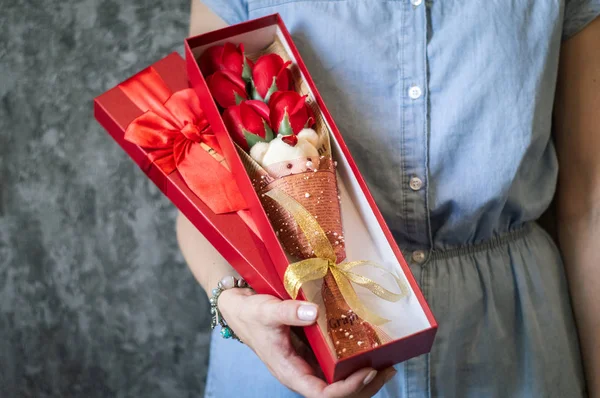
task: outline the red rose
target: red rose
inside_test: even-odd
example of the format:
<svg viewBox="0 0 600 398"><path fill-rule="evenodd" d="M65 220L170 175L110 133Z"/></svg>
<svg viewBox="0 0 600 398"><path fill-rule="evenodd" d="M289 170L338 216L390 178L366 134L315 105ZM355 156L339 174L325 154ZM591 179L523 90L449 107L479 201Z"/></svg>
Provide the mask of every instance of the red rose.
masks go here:
<svg viewBox="0 0 600 398"><path fill-rule="evenodd" d="M304 128L312 127L315 121L313 112L306 101L306 97L292 91L278 91L272 95L269 103L271 126L276 130L278 134L284 135L297 134Z"/></svg>
<svg viewBox="0 0 600 398"><path fill-rule="evenodd" d="M257 60L253 68L252 77L256 91L261 98L268 102L272 94L277 91L287 91L292 89L292 77L291 72L288 68L292 61L285 62L278 54L269 54L261 57Z"/></svg>
<svg viewBox="0 0 600 398"><path fill-rule="evenodd" d="M227 71L218 71L208 77L206 81L209 89L216 102L222 107L227 108L235 105L248 98L247 97L244 80L233 72Z"/></svg>
<svg viewBox="0 0 600 398"><path fill-rule="evenodd" d="M199 66L204 76L208 76L218 71L229 71L249 81L251 76L252 63L249 59L245 57L243 43L236 48L234 44L227 43L219 46L214 46L206 50L199 59ZM246 66L249 69L245 70Z"/></svg>
<svg viewBox="0 0 600 398"><path fill-rule="evenodd" d="M227 108L223 115L223 119L228 130L235 142L247 151L257 142L265 141L267 142L273 139L273 132L269 125L269 108L264 102L256 100L247 100L238 105Z"/></svg>

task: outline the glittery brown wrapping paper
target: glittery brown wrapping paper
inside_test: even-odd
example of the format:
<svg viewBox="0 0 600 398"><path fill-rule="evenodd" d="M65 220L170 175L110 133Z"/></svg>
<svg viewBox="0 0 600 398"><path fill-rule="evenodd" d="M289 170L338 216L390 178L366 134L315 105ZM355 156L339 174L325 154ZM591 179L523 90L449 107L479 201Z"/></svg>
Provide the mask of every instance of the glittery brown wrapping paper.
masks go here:
<svg viewBox="0 0 600 398"><path fill-rule="evenodd" d="M360 318L357 314L352 311L345 300L331 272L328 272L324 279L321 291L326 312L327 326L328 333L334 345L336 353L339 358L344 358L366 350L372 349L382 344L382 340L373 326Z"/></svg>
<svg viewBox="0 0 600 398"><path fill-rule="evenodd" d="M341 210L334 164L330 158L324 158L320 163L318 171L309 171L302 173L285 176L274 180L258 191L259 196L270 220L286 252L292 256L302 259L314 257L314 252L310 246L300 228L294 220L292 215L271 199L263 194L275 188L279 189L300 203L310 214L314 216L321 227L325 232L335 252L338 264L346 258L341 218Z"/></svg>
<svg viewBox="0 0 600 398"><path fill-rule="evenodd" d="M258 194L269 218L286 252L299 259L315 258L315 253L301 228L294 219L293 215L265 194L272 189L279 189L302 205L317 221L325 233L335 253L337 263L344 261L346 257L336 176L334 162L329 158L320 159L319 170L283 176L276 179L266 178L253 179L259 183ZM331 272L327 271L321 290L327 321L327 331L335 348L336 355L341 359L378 346L382 342L373 326L366 322L350 309L341 292Z"/></svg>

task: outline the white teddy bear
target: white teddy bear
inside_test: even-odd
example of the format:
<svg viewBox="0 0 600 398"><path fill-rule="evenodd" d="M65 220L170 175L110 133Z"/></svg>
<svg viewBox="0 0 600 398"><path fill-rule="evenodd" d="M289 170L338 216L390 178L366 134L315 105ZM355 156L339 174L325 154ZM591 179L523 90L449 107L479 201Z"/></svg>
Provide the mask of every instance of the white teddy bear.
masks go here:
<svg viewBox="0 0 600 398"><path fill-rule="evenodd" d="M301 158L311 158L314 166L316 169L319 156L318 149L320 145L320 138L314 129L306 128L297 133L297 144L292 146L282 140L281 134L268 143L264 142L257 143L250 149L250 156L262 166L266 168L270 165L286 161L289 161Z"/></svg>

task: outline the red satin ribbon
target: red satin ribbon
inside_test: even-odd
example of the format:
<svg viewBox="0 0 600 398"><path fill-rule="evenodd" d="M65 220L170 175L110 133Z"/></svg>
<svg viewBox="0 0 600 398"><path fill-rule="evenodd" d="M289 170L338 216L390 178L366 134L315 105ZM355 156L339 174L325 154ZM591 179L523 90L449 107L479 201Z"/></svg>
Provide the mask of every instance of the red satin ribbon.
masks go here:
<svg viewBox="0 0 600 398"><path fill-rule="evenodd" d="M222 152L200 105L199 100L193 89L185 89L175 92L171 91L157 72L151 67L118 86L134 104L144 112L126 127L125 139L148 150L148 159L169 174L177 169L190 189L217 214L232 212L246 208L246 203L241 195L230 171L203 148L201 144L205 144L222 156Z"/></svg>

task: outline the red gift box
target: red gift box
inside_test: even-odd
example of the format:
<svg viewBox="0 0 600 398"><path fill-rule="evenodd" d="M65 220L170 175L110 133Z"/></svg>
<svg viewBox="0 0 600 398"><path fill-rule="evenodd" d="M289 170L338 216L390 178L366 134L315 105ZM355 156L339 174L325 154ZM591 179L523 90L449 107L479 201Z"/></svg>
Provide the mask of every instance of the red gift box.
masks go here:
<svg viewBox="0 0 600 398"><path fill-rule="evenodd" d="M274 269L266 247L260 238L238 213L216 214L190 190L179 171L175 170L169 173L152 161L153 150L145 149L126 140L125 132L129 125L145 113L127 93L126 84L140 80L149 73L159 80L173 93L190 88L185 69L185 62L177 53L173 53L116 87L97 97L94 104L95 117L114 139L156 185L179 209L235 269L258 291L284 298L287 294Z"/></svg>
<svg viewBox="0 0 600 398"><path fill-rule="evenodd" d="M417 284L363 179L342 137L324 103L288 31L279 15L276 14L186 39L185 52L188 76L200 100L208 120L230 166L239 188L245 198L252 217L264 242L273 265L282 280L289 261L255 191L234 144L226 128L197 63L197 58L209 47L230 42L236 44L243 43L247 53L257 52L269 46L278 37L309 87L311 96L318 106L330 130L335 158L338 162L338 178L342 200L342 221L345 233L348 258L366 256L368 260L378 259L404 275L411 289L409 298L395 307L388 307L389 312L395 311L405 320L405 324L394 324L397 329L395 335L402 336L372 350L339 360L323 326L316 325L305 328L306 335L328 382L340 380L357 370L366 367L382 369L416 356L430 351L437 328L437 324ZM238 264L236 268L240 272L248 265ZM306 295L301 292L300 299L307 299ZM259 287L255 286L256 291L261 292Z"/></svg>

